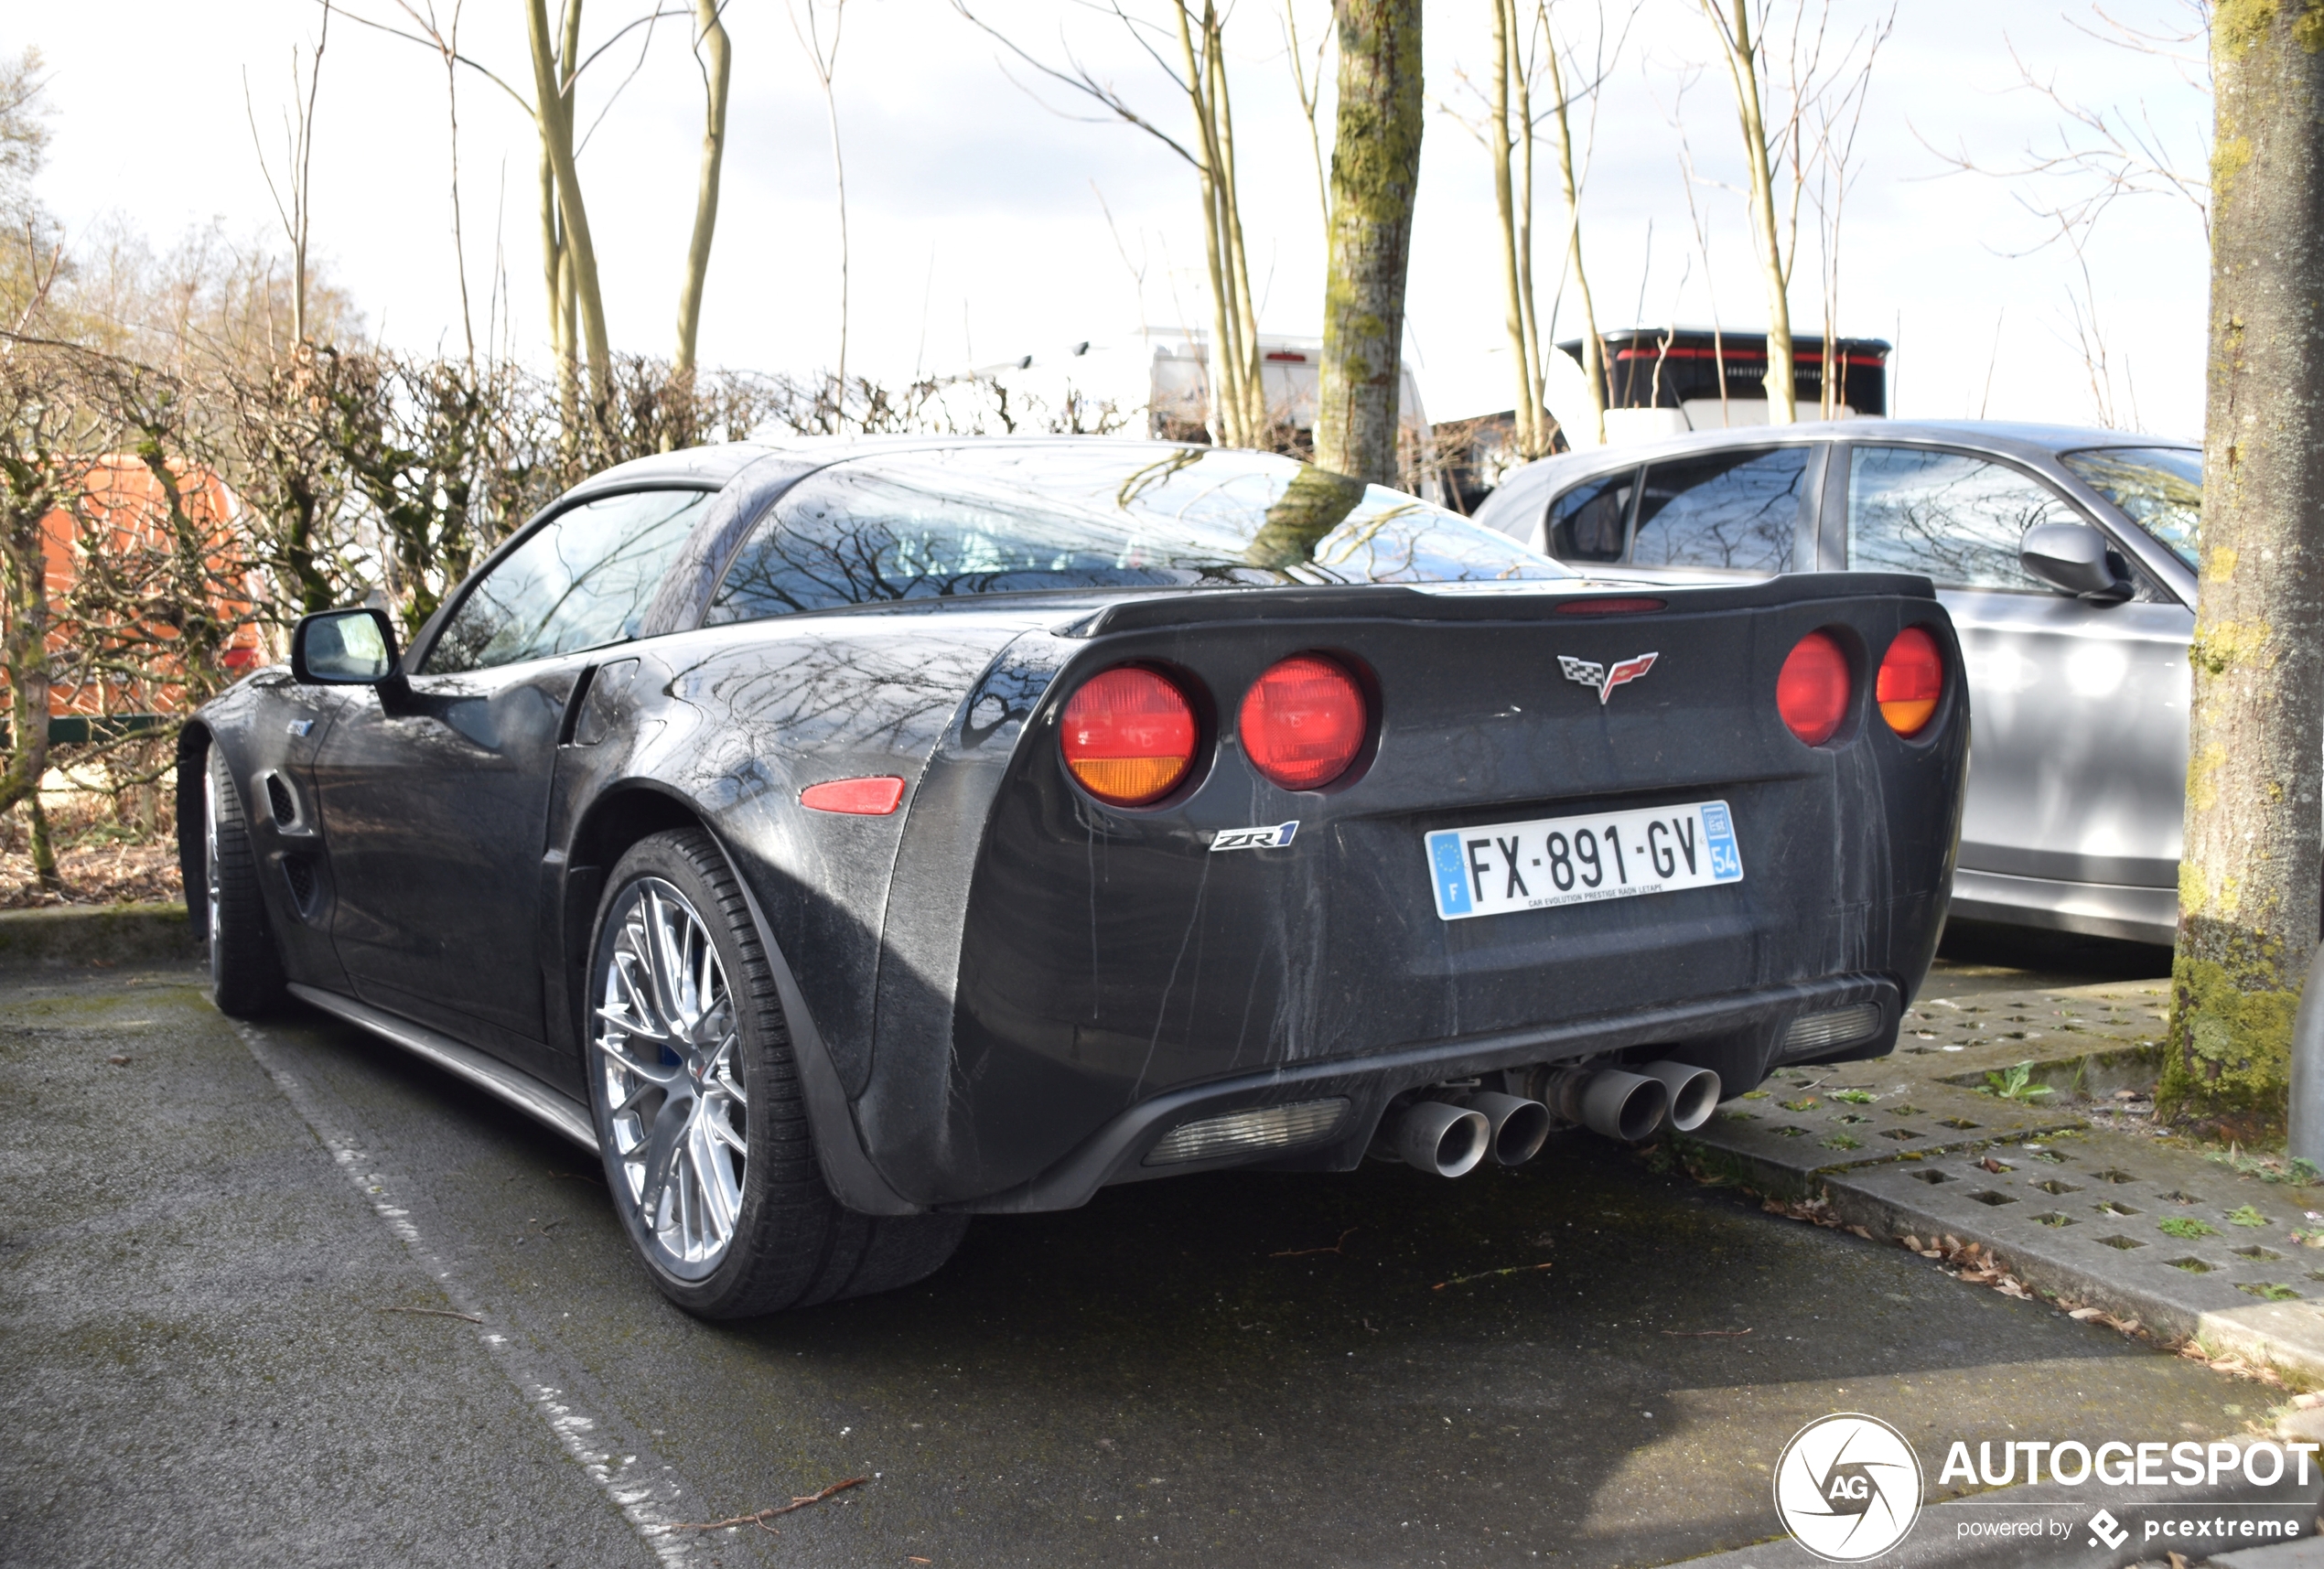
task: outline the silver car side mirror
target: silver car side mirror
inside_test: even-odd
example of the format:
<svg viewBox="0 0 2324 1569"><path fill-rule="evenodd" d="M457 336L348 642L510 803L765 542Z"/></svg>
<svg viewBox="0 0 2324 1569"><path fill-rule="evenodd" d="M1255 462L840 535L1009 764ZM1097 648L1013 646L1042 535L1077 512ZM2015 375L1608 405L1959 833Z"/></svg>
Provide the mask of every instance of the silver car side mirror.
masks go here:
<svg viewBox="0 0 2324 1569"><path fill-rule="evenodd" d="M375 608L359 607L317 612L302 618L293 631L290 661L294 679L301 683L382 686L401 680L397 671L399 657L393 628L384 613Z"/></svg>
<svg viewBox="0 0 2324 1569"><path fill-rule="evenodd" d="M2129 598L2135 590L2125 561L2097 528L2082 522L2055 522L2038 525L2026 531L2021 543L2020 562L2026 571L2065 592L2087 600L2114 603Z"/></svg>

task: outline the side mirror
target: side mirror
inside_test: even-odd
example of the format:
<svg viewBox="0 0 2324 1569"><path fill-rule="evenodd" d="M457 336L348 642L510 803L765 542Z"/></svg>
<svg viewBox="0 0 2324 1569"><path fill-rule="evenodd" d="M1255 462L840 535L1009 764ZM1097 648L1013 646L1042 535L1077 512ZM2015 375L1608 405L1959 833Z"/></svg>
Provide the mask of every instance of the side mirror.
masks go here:
<svg viewBox="0 0 2324 1569"><path fill-rule="evenodd" d="M303 617L293 629L290 661L294 680L301 683L382 686L402 680L397 672L398 652L393 628L384 612L374 608L361 607L325 611Z"/></svg>
<svg viewBox="0 0 2324 1569"><path fill-rule="evenodd" d="M2020 563L2028 573L2068 593L2087 600L2112 603L2129 598L2134 590L2127 565L2097 528L2083 522L2056 522L2038 525L2027 531L2021 542Z"/></svg>

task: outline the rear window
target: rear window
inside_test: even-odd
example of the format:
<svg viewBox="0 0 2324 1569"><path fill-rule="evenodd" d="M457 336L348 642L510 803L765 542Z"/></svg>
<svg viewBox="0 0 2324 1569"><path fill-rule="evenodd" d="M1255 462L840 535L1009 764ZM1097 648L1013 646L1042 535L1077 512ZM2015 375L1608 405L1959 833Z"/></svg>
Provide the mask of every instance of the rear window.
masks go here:
<svg viewBox="0 0 2324 1569"><path fill-rule="evenodd" d="M2203 481L2201 452L2188 448L2096 448L2061 454L2059 460L2193 569L2198 565L2198 535Z"/></svg>
<svg viewBox="0 0 2324 1569"><path fill-rule="evenodd" d="M1809 450L1803 446L1770 449L1716 452L1653 465L1646 470L1630 559L1635 565L1696 568L1780 574L1791 566L1804 499Z"/></svg>
<svg viewBox="0 0 2324 1569"><path fill-rule="evenodd" d="M1399 492L1358 484L1280 457L1244 451L1093 444L956 449L837 464L789 489L745 540L705 618L712 624L910 598L1041 590L1216 585L1484 582L1571 576L1568 570L1497 532Z"/></svg>

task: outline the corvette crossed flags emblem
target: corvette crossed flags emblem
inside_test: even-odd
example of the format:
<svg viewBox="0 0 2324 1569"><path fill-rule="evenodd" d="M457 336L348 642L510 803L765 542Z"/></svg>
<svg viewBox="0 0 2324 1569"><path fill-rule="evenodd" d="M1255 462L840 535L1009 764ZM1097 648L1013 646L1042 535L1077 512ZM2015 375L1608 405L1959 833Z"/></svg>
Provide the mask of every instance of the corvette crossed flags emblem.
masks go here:
<svg viewBox="0 0 2324 1569"><path fill-rule="evenodd" d="M1569 656L1559 656L1561 669L1567 679L1598 689L1601 707L1606 704L1615 687L1635 681L1647 673L1659 656L1655 651L1615 662L1611 667Z"/></svg>

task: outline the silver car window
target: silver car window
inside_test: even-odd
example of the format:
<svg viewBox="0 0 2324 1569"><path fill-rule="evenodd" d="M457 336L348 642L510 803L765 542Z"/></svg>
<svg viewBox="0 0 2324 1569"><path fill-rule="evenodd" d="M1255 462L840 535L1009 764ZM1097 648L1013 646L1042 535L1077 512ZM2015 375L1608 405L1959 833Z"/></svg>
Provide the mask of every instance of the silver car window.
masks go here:
<svg viewBox="0 0 2324 1569"><path fill-rule="evenodd" d="M1548 553L1561 560L1611 563L1620 561L1625 547L1630 499L1634 491L1635 470L1626 470L1591 479L1563 493L1552 501L1547 511L1546 537Z"/></svg>
<svg viewBox="0 0 2324 1569"><path fill-rule="evenodd" d="M1720 451L1653 465L1645 471L1630 560L1635 565L1695 567L1779 574L1792 565L1800 513L1804 503L1808 448L1802 445L1769 449Z"/></svg>
<svg viewBox="0 0 2324 1569"><path fill-rule="evenodd" d="M2112 502L2153 538L2177 554L2191 570L2198 566L2197 542L2203 483L2202 454L2192 448L2122 447L2093 449L2060 454L2060 462Z"/></svg>
<svg viewBox="0 0 2324 1569"><path fill-rule="evenodd" d="M1940 586L2052 592L2049 586L2026 572L2018 560L2025 531L2046 522L2084 521L2069 504L2037 480L2012 468L1962 453L1861 445L1851 451L1848 500L1848 564L1852 569L1925 574Z"/></svg>
<svg viewBox="0 0 2324 1569"><path fill-rule="evenodd" d="M534 532L470 589L426 656L425 672L437 673L498 666L620 641L635 636L667 567L712 499L710 493L693 489L637 491L599 499L567 510Z"/></svg>

